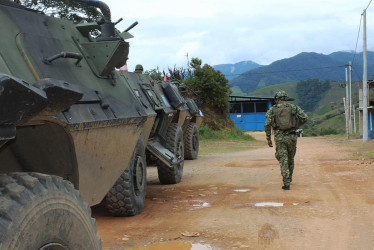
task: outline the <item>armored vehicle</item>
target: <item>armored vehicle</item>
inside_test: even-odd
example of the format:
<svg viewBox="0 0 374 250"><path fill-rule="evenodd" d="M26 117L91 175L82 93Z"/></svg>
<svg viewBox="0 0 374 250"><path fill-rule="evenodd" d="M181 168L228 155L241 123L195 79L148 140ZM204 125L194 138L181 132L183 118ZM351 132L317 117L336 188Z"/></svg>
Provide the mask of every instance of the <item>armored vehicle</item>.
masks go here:
<svg viewBox="0 0 374 250"><path fill-rule="evenodd" d="M187 110L185 118L182 127L184 134L184 145L185 159L190 160L194 160L197 158L199 149L199 134L198 130L203 120L203 114L196 103L195 100L187 97L187 88L184 84L177 80L172 80L170 84L174 84L178 88L180 93L185 99L185 104L184 109ZM178 115L179 119L181 119L181 115ZM181 112L178 114L184 114ZM200 102L200 100L197 101Z"/></svg>
<svg viewBox="0 0 374 250"><path fill-rule="evenodd" d="M172 84L156 83L146 75L135 73L116 71L128 60L130 28L122 32L116 29L108 6L101 1L79 0L100 9L104 17L96 22L75 24L70 21L47 16L7 0L0 0L0 29L5 35L0 36L0 249L101 249L101 241L97 235L95 222L91 217L90 207L104 201L109 213L118 216L138 214L143 209L146 190L146 149L157 158L160 182L169 184L177 183L182 179L184 154L184 136L182 127L188 127L191 123L187 121L189 110L186 103ZM197 114L189 116L197 125L203 116Z"/></svg>
<svg viewBox="0 0 374 250"><path fill-rule="evenodd" d="M154 80L148 77L152 85L164 86L161 88L155 87L156 93L164 99L168 106L170 105L177 110L176 114L172 116L172 123L176 123L180 125L183 131L184 149L184 159L193 160L197 158L199 149L199 134L198 129L203 120L203 114L194 100L187 97L186 94L186 86L177 80L168 80L165 82ZM158 165L159 168L163 164L148 151L152 151L152 146L154 142L154 138L151 138L148 144L147 151L147 163L150 165ZM181 101L173 101L169 105L168 103L167 99L176 100L183 100ZM161 177L159 181L163 182ZM167 95L168 99L164 97ZM174 94L177 93L178 97ZM176 91L177 87L179 91Z"/></svg>

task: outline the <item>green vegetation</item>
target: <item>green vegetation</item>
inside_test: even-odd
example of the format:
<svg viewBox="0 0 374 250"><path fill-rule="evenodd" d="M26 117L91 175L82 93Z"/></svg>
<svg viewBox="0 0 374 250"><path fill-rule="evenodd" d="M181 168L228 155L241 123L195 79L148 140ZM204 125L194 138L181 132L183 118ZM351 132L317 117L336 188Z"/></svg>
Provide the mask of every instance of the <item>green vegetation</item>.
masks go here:
<svg viewBox="0 0 374 250"><path fill-rule="evenodd" d="M342 135L346 132L344 130L338 129L333 126L325 126L327 127L322 126L318 126L314 123L313 122L311 123L307 123L305 126L304 124L303 133L304 131L303 136L317 136L336 135Z"/></svg>
<svg viewBox="0 0 374 250"><path fill-rule="evenodd" d="M187 96L191 98L199 100L202 104L200 108L204 114L204 124L215 130L231 130L234 126L228 115L229 96L231 93L230 86L225 76L211 66L207 64L202 65L202 60L198 58L192 58L190 64L192 70L189 70L187 78L181 81L187 86ZM169 70L170 76L174 75ZM183 72L182 70L178 72Z"/></svg>
<svg viewBox="0 0 374 250"><path fill-rule="evenodd" d="M15 0L13 1L23 5L27 7L44 13L45 14L61 18L65 18L77 22L79 22L83 20L92 21L101 16L101 14L97 8L72 0Z"/></svg>
<svg viewBox="0 0 374 250"><path fill-rule="evenodd" d="M200 140L200 145L199 156L207 155L212 154L223 154L233 152L252 150L263 147L267 147L267 144L262 141L239 141L217 140L209 140L203 139L205 140Z"/></svg>
<svg viewBox="0 0 374 250"><path fill-rule="evenodd" d="M234 128L227 130L222 130L218 131L214 130L209 126L205 124L202 124L199 129L199 134L201 139L204 140L221 140L242 141L254 141L255 139L251 136L236 128Z"/></svg>
<svg viewBox="0 0 374 250"><path fill-rule="evenodd" d="M202 66L202 60L197 58L192 58L190 65L193 70L193 74L190 74L184 82L191 91L195 94L200 97L203 102L203 105L208 109L222 114L226 114L228 109L228 98L231 93L230 86L228 83L228 81L223 74L218 71L214 70L213 66L206 64Z"/></svg>
<svg viewBox="0 0 374 250"><path fill-rule="evenodd" d="M218 131L211 129L208 125L204 124L199 128L200 138L200 146L199 155L220 154L242 151L252 150L263 147L267 147L266 142L260 140L256 140L253 136L246 134L242 131L238 129L234 128L227 130L222 130Z"/></svg>
<svg viewBox="0 0 374 250"><path fill-rule="evenodd" d="M242 96L247 94L243 92L238 86L235 86L231 88L232 95Z"/></svg>
<svg viewBox="0 0 374 250"><path fill-rule="evenodd" d="M225 77L220 71L216 71L213 67L207 64L202 65L202 60L198 58L192 58L188 69L181 67L168 68L167 72L160 72L158 68L147 71L144 73L150 75L153 79L160 80L167 75L168 80L173 80L178 86L184 97L191 98L201 105L200 108L204 114L204 119L203 123L207 125L214 130L231 130L235 126L228 116L229 95L231 94L230 86L227 79Z"/></svg>
<svg viewBox="0 0 374 250"><path fill-rule="evenodd" d="M274 97L275 93L281 90L285 90L290 97L295 97L297 96L296 91L296 83L294 82L287 82L289 83L278 84L259 89L248 93L249 96L253 96L270 97ZM299 99L297 99L292 103L298 104Z"/></svg>
<svg viewBox="0 0 374 250"><path fill-rule="evenodd" d="M299 81L296 86L296 90L298 98L299 99L304 101L300 102L299 103L300 107L306 111L313 111L316 107L328 89L330 89L330 81L327 80L323 81L313 78L314 79L303 80Z"/></svg>
<svg viewBox="0 0 374 250"><path fill-rule="evenodd" d="M150 75L153 79L158 80L162 80L163 78L162 73L160 72L158 67L155 69L147 70L143 73L146 74Z"/></svg>

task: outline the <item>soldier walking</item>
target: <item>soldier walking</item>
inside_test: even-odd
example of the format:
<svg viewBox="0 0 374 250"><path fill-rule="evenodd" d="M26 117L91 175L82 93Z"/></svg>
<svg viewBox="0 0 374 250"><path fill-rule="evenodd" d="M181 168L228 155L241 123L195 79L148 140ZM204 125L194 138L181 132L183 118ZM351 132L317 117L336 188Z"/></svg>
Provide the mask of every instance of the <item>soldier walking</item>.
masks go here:
<svg viewBox="0 0 374 250"><path fill-rule="evenodd" d="M282 189L286 190L290 190L290 183L292 182L292 178L294 167L294 157L296 153L297 136L296 131L300 126L306 122L308 117L302 109L298 106L287 102L288 101L293 101L294 99L289 97L285 91L278 91L275 95L275 105L269 109L266 115L265 129L267 142L269 147L273 147L271 136L271 127L274 131L274 138L276 146L276 151L275 156L280 164L281 173L283 178L283 184Z"/></svg>

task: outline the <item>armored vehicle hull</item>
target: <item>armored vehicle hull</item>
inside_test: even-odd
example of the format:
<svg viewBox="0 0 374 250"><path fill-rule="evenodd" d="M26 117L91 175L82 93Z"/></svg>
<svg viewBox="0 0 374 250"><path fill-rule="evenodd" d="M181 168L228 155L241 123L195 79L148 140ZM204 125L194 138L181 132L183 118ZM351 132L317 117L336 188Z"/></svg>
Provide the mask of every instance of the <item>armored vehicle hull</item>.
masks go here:
<svg viewBox="0 0 374 250"><path fill-rule="evenodd" d="M91 54L83 46L91 43L78 30L73 23L32 12L25 14L26 10L0 5L0 29L13 32L7 36L1 36L0 43L3 49L0 56L0 71L28 82L27 86L47 89L48 87L39 82L49 81L50 89L59 87L55 83L62 80L62 85L72 85L82 94L82 98L66 109L61 112L51 115L44 109L29 120L20 122L17 126L17 138L9 143L9 145L0 156L7 155L10 162L4 165L10 166L11 170L38 172L58 175L72 182L79 189L85 200L90 205L98 204L126 168L139 138L147 140L157 113L144 109L125 83L111 71L111 75L103 76L95 75L96 66L90 64L88 60L80 60L79 65L76 58L61 58L46 64L45 59L66 51L90 58ZM120 41L99 42L99 47L105 44L128 47L128 42ZM61 95L58 91L51 90L48 99L52 106L54 101L52 96ZM5 105L9 108L3 106L4 117L13 112L12 105ZM22 96L14 96L12 101L17 103ZM105 54L114 53L114 49ZM2 163L7 162L1 157ZM38 26L38 33L34 31ZM7 172L1 168L0 172Z"/></svg>
<svg viewBox="0 0 374 250"><path fill-rule="evenodd" d="M190 138L195 133L203 116L193 112L172 84L158 83L146 75L115 70L126 62L129 51L129 44L126 40L132 37L128 29L122 33L115 29L108 6L101 1L83 0L78 1L100 8L104 16L99 22L74 24L70 21L51 17L24 7L9 0L0 0L0 30L7 35L0 36L0 220L0 249L101 249L101 241L96 235L96 226L88 207L104 202L109 212L115 216L131 216L140 213L144 206L146 190L146 150L157 159L160 182L167 184L179 183L182 179L185 150L184 138ZM99 37L91 36L92 31L99 31ZM188 137L182 131L192 131Z"/></svg>

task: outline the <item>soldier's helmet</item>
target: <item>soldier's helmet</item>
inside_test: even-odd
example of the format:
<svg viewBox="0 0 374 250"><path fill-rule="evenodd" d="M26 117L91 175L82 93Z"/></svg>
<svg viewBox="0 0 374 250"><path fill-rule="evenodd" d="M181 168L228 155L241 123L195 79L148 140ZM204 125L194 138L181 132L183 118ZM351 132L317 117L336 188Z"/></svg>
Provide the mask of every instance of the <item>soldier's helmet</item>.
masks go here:
<svg viewBox="0 0 374 250"><path fill-rule="evenodd" d="M143 66L141 64L137 64L135 67L135 72L143 72Z"/></svg>
<svg viewBox="0 0 374 250"><path fill-rule="evenodd" d="M292 101L295 99L293 98L288 97L288 95L285 91L281 90L277 92L276 93L274 97L275 99L279 99L287 101Z"/></svg>

